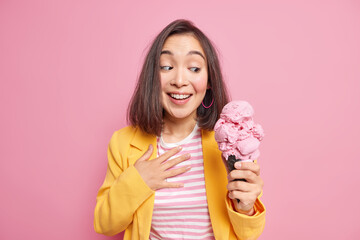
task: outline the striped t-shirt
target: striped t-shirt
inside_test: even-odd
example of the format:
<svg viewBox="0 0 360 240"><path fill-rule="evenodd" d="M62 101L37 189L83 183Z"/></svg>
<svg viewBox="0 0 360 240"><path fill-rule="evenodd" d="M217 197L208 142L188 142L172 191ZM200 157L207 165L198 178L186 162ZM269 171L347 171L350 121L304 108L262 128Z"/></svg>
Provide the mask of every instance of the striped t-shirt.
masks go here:
<svg viewBox="0 0 360 240"><path fill-rule="evenodd" d="M201 133L200 128L196 125L194 129L190 135L178 143L165 143L161 137L157 139L158 156L162 155L165 151L180 145L183 147L182 151L175 155L170 159L174 158L183 154L190 153L191 158L175 166L175 168L191 165L191 169L184 173L167 179L168 182L179 182L184 183L184 188L166 188L160 189L155 192L155 199L150 236L150 240L159 239L208 239L206 240L215 239L213 233L209 215L206 194L204 176L203 159L201 137Z"/></svg>

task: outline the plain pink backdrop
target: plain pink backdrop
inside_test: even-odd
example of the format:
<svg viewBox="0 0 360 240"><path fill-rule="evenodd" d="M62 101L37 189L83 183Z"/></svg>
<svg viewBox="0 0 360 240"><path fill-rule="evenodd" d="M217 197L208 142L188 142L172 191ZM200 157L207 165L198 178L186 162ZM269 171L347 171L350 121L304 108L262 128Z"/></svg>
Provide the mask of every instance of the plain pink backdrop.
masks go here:
<svg viewBox="0 0 360 240"><path fill-rule="evenodd" d="M233 99L246 99L256 108L255 120L263 125L267 135L261 146L260 162L265 183L263 200L267 208L267 224L261 239L360 239L360 231L358 227L360 168L359 150L360 116L360 1L176 1L22 1L1 0L0 5L0 106L1 112L0 187L0 239L36 239L69 240L122 239L122 235L107 238L93 231L93 213L97 191L103 182L107 164L106 151L112 132L126 125L126 109L148 45L158 32L176 18L189 18L211 38L220 51L223 71Z"/></svg>

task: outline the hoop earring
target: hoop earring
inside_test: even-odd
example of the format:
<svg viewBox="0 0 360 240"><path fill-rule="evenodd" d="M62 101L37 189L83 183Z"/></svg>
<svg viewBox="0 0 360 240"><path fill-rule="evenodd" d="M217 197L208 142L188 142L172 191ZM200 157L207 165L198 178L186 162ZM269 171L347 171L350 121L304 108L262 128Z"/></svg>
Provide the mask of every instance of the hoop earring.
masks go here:
<svg viewBox="0 0 360 240"><path fill-rule="evenodd" d="M202 106L207 109L211 107L214 101L214 99L213 97L211 104L209 106L205 106L203 102L202 100Z"/></svg>
<svg viewBox="0 0 360 240"><path fill-rule="evenodd" d="M214 100L214 97L212 97L212 100L210 105L209 106L205 106L204 101L203 103L204 99L202 102L202 106L206 109L210 108L213 104ZM210 86L210 88L208 90L212 88Z"/></svg>

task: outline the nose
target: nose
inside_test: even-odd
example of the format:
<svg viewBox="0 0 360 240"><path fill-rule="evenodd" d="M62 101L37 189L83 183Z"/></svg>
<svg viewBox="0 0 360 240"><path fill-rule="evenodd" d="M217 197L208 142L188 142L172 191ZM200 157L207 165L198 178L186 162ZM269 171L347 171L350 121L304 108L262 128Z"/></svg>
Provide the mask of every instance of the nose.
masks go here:
<svg viewBox="0 0 360 240"><path fill-rule="evenodd" d="M180 69L179 68L176 72L176 73L173 79L172 78L171 84L179 88L183 86L189 85L188 84L188 82L185 72Z"/></svg>

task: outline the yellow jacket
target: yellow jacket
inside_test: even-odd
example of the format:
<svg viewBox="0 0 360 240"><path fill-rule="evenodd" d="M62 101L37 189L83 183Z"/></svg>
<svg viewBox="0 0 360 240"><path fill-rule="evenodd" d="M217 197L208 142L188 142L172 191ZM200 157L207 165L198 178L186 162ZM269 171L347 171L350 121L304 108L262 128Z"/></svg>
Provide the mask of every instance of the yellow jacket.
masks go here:
<svg viewBox="0 0 360 240"><path fill-rule="evenodd" d="M129 126L116 131L113 135L110 141L108 149L108 166L105 180L98 193L94 216L94 227L96 232L108 235L114 235L125 230L124 240L148 240L150 232L155 192L147 186L133 165L144 153L150 144L155 148L150 159L156 158L157 151L156 146L156 136L150 135L143 132L140 129ZM202 138L205 182L209 213L215 238L219 240L246 239L255 239L262 233L265 223L265 209L259 198L255 203L256 214L253 216L242 215L234 211L230 200L227 196L227 174L221 157L221 153L214 138L214 132L210 131L202 130Z"/></svg>

